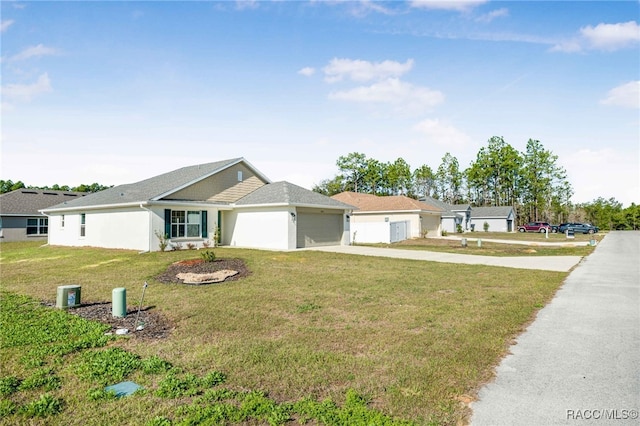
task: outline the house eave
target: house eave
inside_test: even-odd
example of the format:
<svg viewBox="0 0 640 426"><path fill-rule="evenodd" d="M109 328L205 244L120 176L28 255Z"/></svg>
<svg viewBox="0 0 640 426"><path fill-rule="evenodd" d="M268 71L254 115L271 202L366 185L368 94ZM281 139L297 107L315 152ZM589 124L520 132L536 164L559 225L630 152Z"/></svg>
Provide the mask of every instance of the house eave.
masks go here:
<svg viewBox="0 0 640 426"><path fill-rule="evenodd" d="M48 215L48 213L61 213L77 211L101 210L108 209L114 209L128 207L147 206L149 205L148 201L138 201L136 202L119 203L111 204L106 204L83 206L77 206L54 208L48 208L39 210L42 214Z"/></svg>
<svg viewBox="0 0 640 426"><path fill-rule="evenodd" d="M367 211L359 210L355 211L352 213L356 215L371 214L424 214L441 215L442 212L430 210L423 210L417 209L415 210L365 210Z"/></svg>

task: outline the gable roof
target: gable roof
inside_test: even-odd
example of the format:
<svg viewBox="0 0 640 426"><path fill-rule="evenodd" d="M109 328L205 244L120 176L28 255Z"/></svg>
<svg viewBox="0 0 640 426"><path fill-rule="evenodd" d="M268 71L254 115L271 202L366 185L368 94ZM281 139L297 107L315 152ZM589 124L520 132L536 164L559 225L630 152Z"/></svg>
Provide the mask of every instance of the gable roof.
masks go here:
<svg viewBox="0 0 640 426"><path fill-rule="evenodd" d="M176 170L153 177L134 183L116 186L90 195L79 200L67 201L66 203L53 206L45 211L51 211L59 209L66 209L101 206L144 203L158 200L186 187L209 177L225 169L242 162L266 182L271 181L263 175L243 158L233 159L184 167Z"/></svg>
<svg viewBox="0 0 640 426"><path fill-rule="evenodd" d="M372 194L368 194L351 192L343 192L333 196L332 199L353 205L357 207L359 212L403 211L422 211L443 212L442 208L404 196L377 196Z"/></svg>
<svg viewBox="0 0 640 426"><path fill-rule="evenodd" d="M473 207L471 211L471 218L487 218L491 217L502 218L507 218L513 211L513 207L509 206L493 206L491 207Z"/></svg>
<svg viewBox="0 0 640 426"><path fill-rule="evenodd" d="M69 200L82 199L88 193L80 192L48 190L22 188L0 195L0 215L7 216L41 215L40 210Z"/></svg>
<svg viewBox="0 0 640 426"><path fill-rule="evenodd" d="M244 207L258 205L289 205L301 207L320 207L338 209L345 209L352 210L354 206L342 202L285 181L281 181L264 185L242 198L235 202L233 206L240 206Z"/></svg>

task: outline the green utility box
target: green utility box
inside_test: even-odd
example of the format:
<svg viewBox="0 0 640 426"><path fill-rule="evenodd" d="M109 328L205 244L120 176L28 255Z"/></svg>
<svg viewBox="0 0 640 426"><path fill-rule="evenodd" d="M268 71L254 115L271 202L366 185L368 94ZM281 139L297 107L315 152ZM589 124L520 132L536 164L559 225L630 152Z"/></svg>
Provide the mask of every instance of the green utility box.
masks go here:
<svg viewBox="0 0 640 426"><path fill-rule="evenodd" d="M75 307L80 306L81 302L81 285L67 285L57 287L56 307L61 309L65 309L71 307Z"/></svg>
<svg viewBox="0 0 640 426"><path fill-rule="evenodd" d="M112 317L125 317L127 312L126 297L126 288L116 288L112 290Z"/></svg>

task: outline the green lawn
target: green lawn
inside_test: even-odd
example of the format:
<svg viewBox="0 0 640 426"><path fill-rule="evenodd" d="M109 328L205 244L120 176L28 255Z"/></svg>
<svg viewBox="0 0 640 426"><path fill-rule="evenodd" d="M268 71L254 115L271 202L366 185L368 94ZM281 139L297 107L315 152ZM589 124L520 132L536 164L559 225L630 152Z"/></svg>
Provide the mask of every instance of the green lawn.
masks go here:
<svg viewBox="0 0 640 426"><path fill-rule="evenodd" d="M458 239L428 238L416 238L390 244L381 243L377 244L364 244L370 246L405 249L481 255L490 256L587 256L595 248L586 244L593 238L597 243L604 236L600 233L594 236L584 235L576 235L575 239L568 240L563 234L550 234L548 239L544 234L532 233L493 233L475 232L462 234L453 234ZM528 245L521 244L495 243L487 240L502 240L518 242L527 242ZM463 246L460 239L467 238L467 245ZM478 239L482 240L480 246L476 243ZM546 243L556 243L552 246L544 245Z"/></svg>
<svg viewBox="0 0 640 426"><path fill-rule="evenodd" d="M59 379L58 387L43 387L7 394L15 410L0 406L2 424L27 423L28 404L51 406L60 401L60 413L47 416L47 424L72 425L103 424L106 418L113 424L189 424L197 415L215 425L213 411L222 410L220 393L226 395L236 409L252 407L255 416L248 419L227 414L228 424L298 424L309 418L312 424L362 423L381 424L381 418L410 421L420 424L454 425L469 416L465 403L492 374L493 368L507 352L509 344L553 296L567 274L563 273L353 256L308 251L282 252L216 248L217 258L242 258L253 273L240 281L204 286L167 285L153 279L174 261L200 257L197 251L139 254L130 251L83 248L41 247L33 243L1 243L1 290L55 303L57 285L82 284L82 302L109 301L113 287L127 287L129 306L135 306L145 280L149 283L144 302L168 318L175 327L169 338L149 342L125 337L107 343L102 349L78 349L39 366L25 360L41 343L15 341L2 334L2 384L14 378L23 381L46 370ZM88 356L84 353L122 347L138 361L123 356L122 364L139 366L127 377L144 386L148 391L119 400L100 398L100 385L120 377L81 375ZM153 374L142 374L140 364L156 359L169 363L180 370ZM23 335L10 326L16 307L12 305L2 311L2 332ZM179 379L191 383L192 394L163 395L162 389L179 387ZM205 384L211 374L225 376L224 384L207 390ZM53 327L60 318L28 324L36 328ZM39 401L42 394L53 400ZM122 356L111 352L104 357Z"/></svg>

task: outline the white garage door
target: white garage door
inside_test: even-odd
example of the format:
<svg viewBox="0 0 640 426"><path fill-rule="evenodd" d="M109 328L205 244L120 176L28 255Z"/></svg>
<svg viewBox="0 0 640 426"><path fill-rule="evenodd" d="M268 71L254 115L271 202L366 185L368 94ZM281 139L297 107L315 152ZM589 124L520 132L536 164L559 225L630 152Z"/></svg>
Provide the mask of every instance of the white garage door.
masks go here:
<svg viewBox="0 0 640 426"><path fill-rule="evenodd" d="M297 222L297 248L310 247L328 245L340 245L342 238L343 214L317 213L312 213L306 212L304 213L298 213Z"/></svg>

